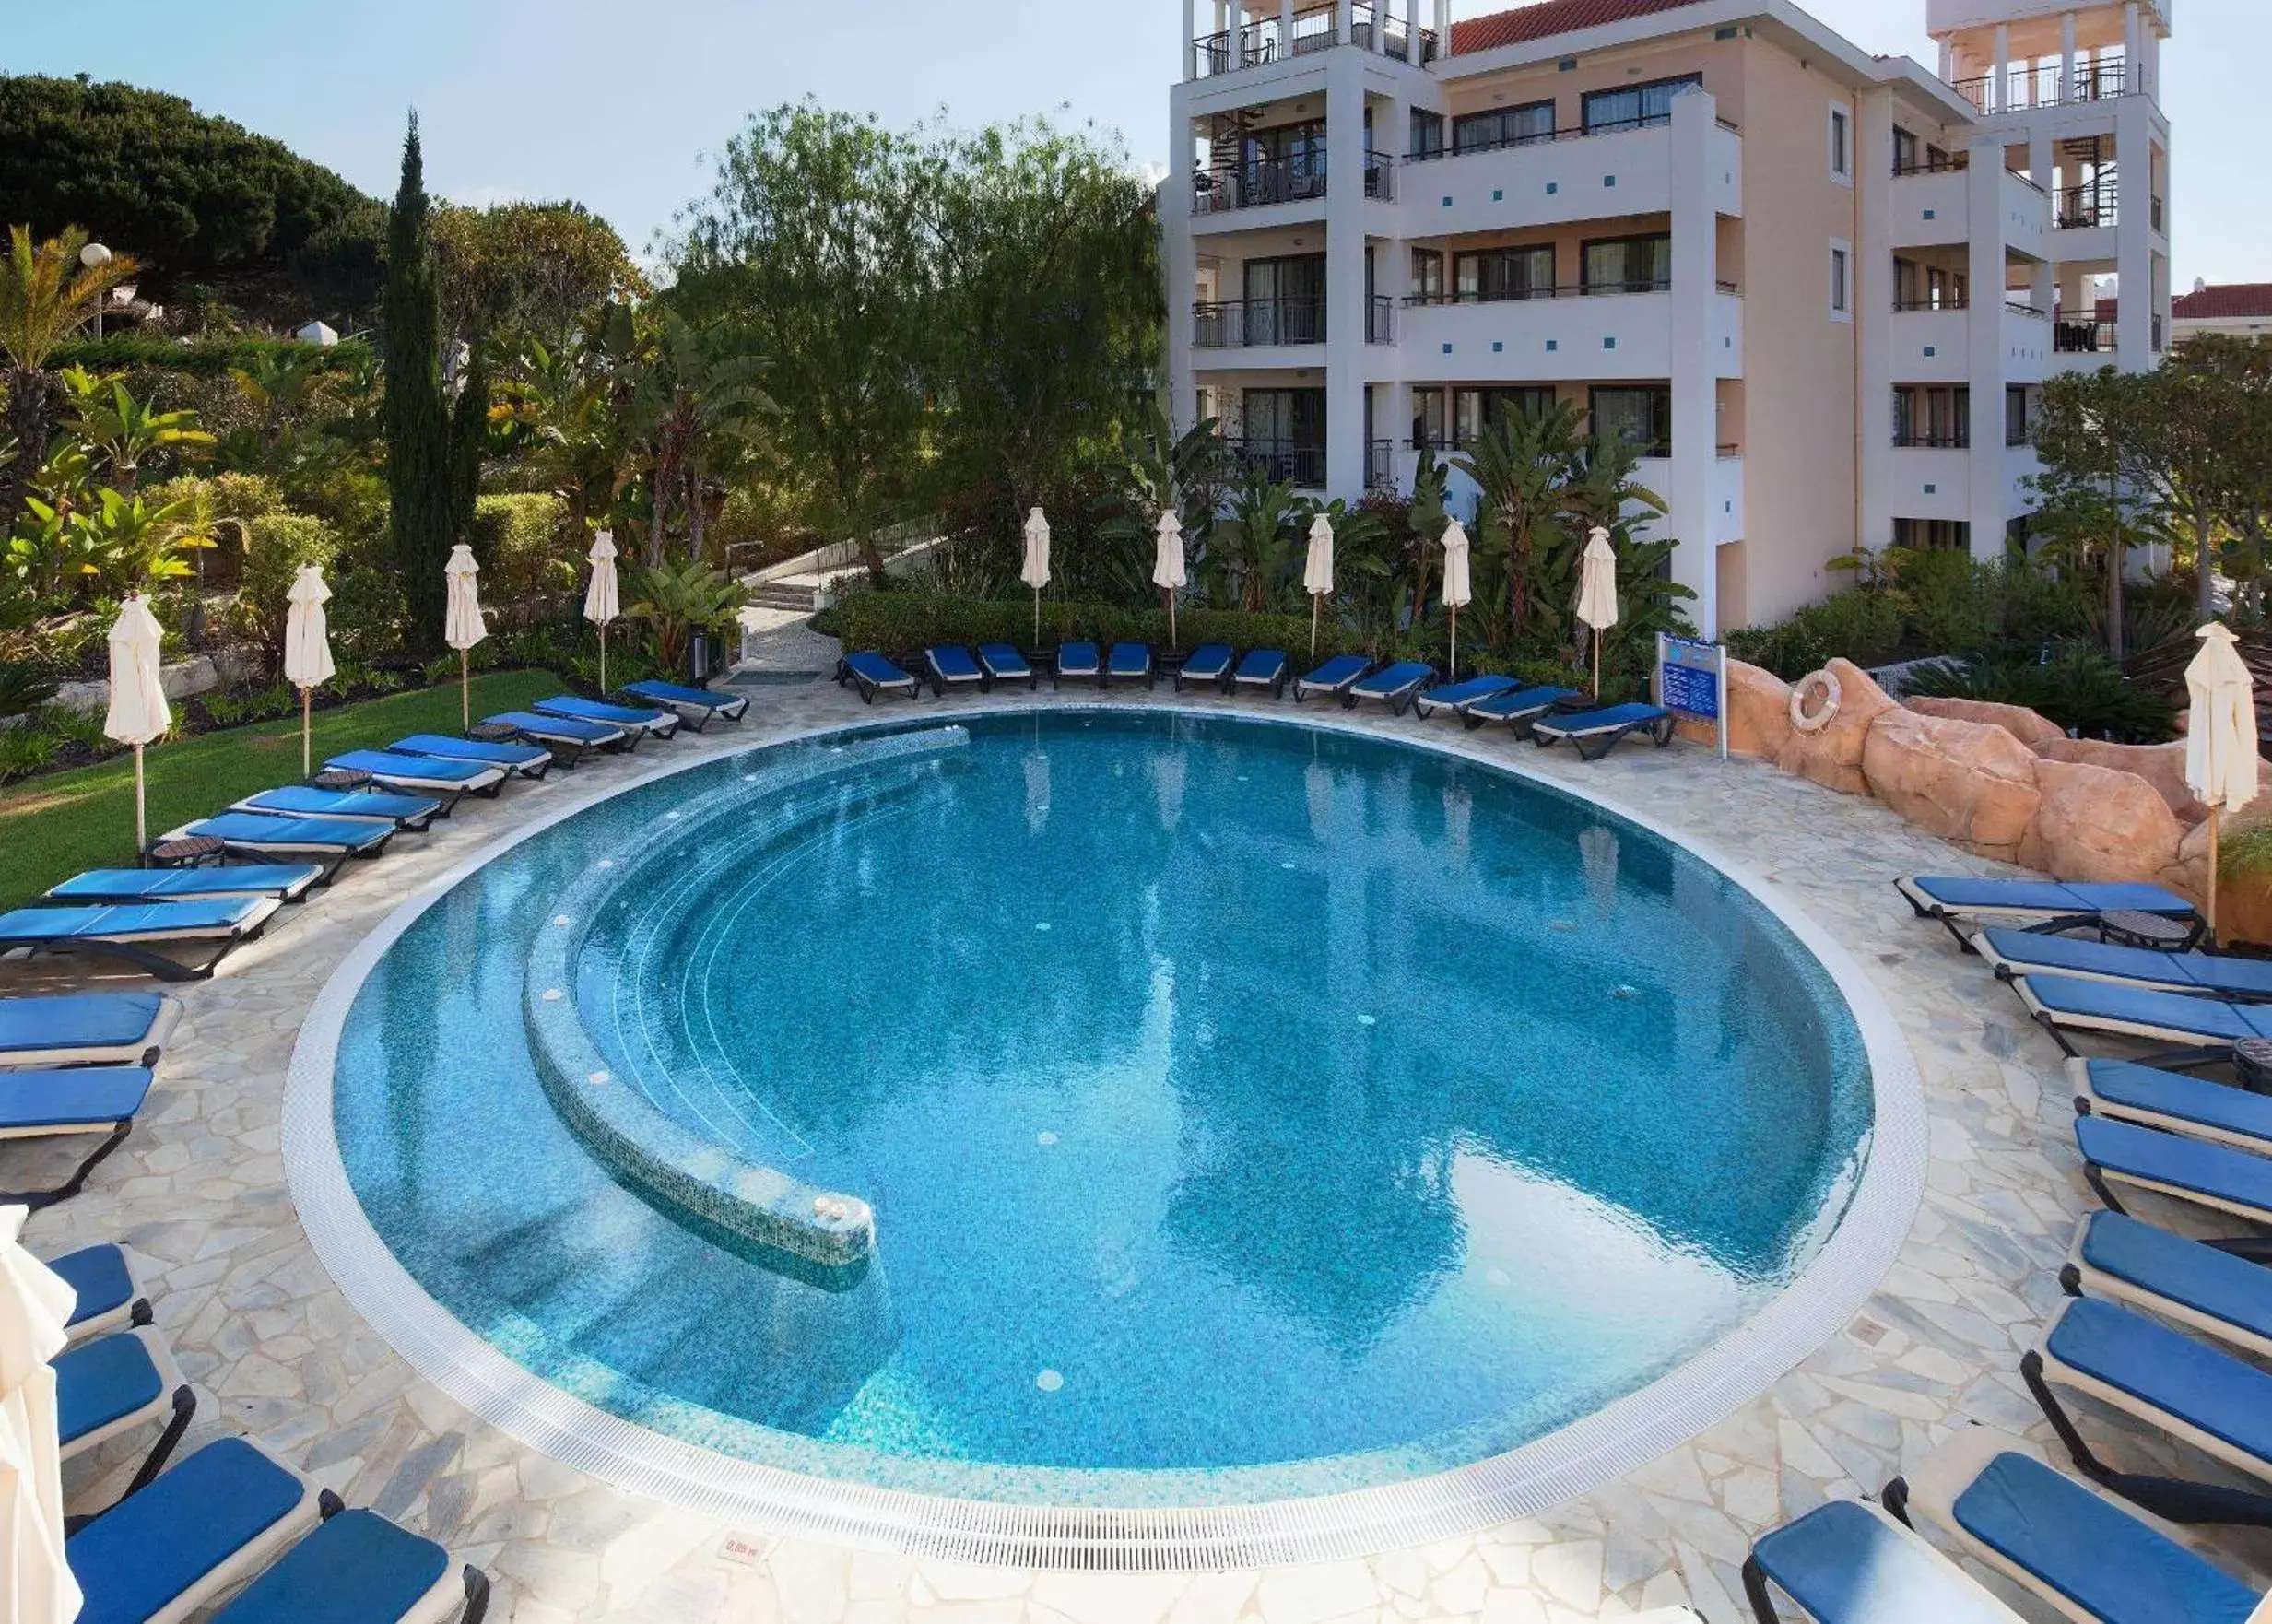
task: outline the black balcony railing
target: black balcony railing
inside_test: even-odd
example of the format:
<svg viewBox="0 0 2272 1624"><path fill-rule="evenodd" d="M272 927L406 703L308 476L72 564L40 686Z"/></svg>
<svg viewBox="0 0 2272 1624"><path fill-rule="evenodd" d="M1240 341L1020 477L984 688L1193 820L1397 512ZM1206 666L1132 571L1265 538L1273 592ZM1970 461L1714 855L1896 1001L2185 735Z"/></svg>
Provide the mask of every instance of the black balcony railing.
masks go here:
<svg viewBox="0 0 2272 1624"><path fill-rule="evenodd" d="M1493 290L1455 290L1408 295L1404 302L1414 307L1461 304L1473 304L1669 292L1671 279L1642 277L1614 282L1571 285L1541 285L1525 288ZM1738 290L1734 284L1719 283L1719 291L1733 294Z"/></svg>
<svg viewBox="0 0 2272 1624"><path fill-rule="evenodd" d="M1395 463L1396 445L1392 440L1378 440L1368 442L1366 477L1368 491L1394 493L1397 488Z"/></svg>
<svg viewBox="0 0 2272 1624"><path fill-rule="evenodd" d="M2050 320L2051 312L2031 303L2022 300L2006 300L2005 308L2007 313L2036 320Z"/></svg>
<svg viewBox="0 0 2272 1624"><path fill-rule="evenodd" d="M1395 195L1395 164L1387 154L1368 153L1365 159L1364 186L1366 197L1392 202Z"/></svg>
<svg viewBox="0 0 2272 1624"><path fill-rule="evenodd" d="M2071 354L2113 353L2116 347L2116 325L2111 322L2079 322L2059 321L2054 325L2054 352Z"/></svg>
<svg viewBox="0 0 2272 1624"><path fill-rule="evenodd" d="M2156 235L2166 235L2166 216L2164 199L2158 195L2150 197L2150 229Z"/></svg>
<svg viewBox="0 0 2272 1624"><path fill-rule="evenodd" d="M1391 296L1376 295L1368 298L1366 342L1376 345L1390 345L1395 342L1395 300Z"/></svg>
<svg viewBox="0 0 2272 1624"><path fill-rule="evenodd" d="M1961 450L1970 448L1970 434L1953 430L1902 430L1897 428L1893 444L1898 449L1931 449Z"/></svg>
<svg viewBox="0 0 2272 1624"><path fill-rule="evenodd" d="M2132 93L2126 63L2118 59L2096 63L2078 61L2073 79L2063 88L2061 68L2055 62L2033 69L2013 68L2006 76L2008 88L2005 111L2113 100ZM1951 88L1983 113L1995 113L1995 74L1955 82Z"/></svg>
<svg viewBox="0 0 2272 1624"><path fill-rule="evenodd" d="M1322 344L1326 341L1326 304L1323 299L1260 299L1195 304L1195 347L1229 348L1265 346Z"/></svg>
<svg viewBox="0 0 2272 1624"><path fill-rule="evenodd" d="M2109 177L2062 190L2056 194L2055 225L2062 229L2078 229L2114 227L2120 223L2119 187L2117 179Z"/></svg>
<svg viewBox="0 0 2272 1624"><path fill-rule="evenodd" d="M1200 170L1195 174L1195 213L1204 215L1259 206L1323 198L1327 193L1327 171L1322 160L1254 162Z"/></svg>
<svg viewBox="0 0 2272 1624"><path fill-rule="evenodd" d="M1215 76L1292 57L1329 50L1340 44L1335 6L1311 6L1296 13L1289 35L1277 17L1261 18L1242 28L1203 35L1194 41L1195 71L1199 76ZM1440 42L1433 29L1412 30L1407 24L1392 18L1387 23L1383 54L1423 66L1440 56ZM1349 44L1367 51L1376 48L1373 8L1362 5L1353 7Z"/></svg>
<svg viewBox="0 0 2272 1624"><path fill-rule="evenodd" d="M1944 295L1938 298L1926 298L1904 300L1897 299L1892 307L1896 313L1960 313L1969 310L1969 299L1954 298Z"/></svg>
<svg viewBox="0 0 2272 1624"><path fill-rule="evenodd" d="M1970 168L1969 154L1960 153L1943 153L1893 165L1892 175L1897 178L1967 171Z"/></svg>
<svg viewBox="0 0 2272 1624"><path fill-rule="evenodd" d="M2150 347L2156 353L2160 353L2165 348L2165 337L2163 317L2158 312L2151 317L2150 331Z"/></svg>
<svg viewBox="0 0 2272 1624"><path fill-rule="evenodd" d="M1267 439L1227 438L1222 441L1226 458L1237 468L1258 471L1276 483L1289 483L1300 488L1322 489L1325 486L1326 453L1324 445Z"/></svg>

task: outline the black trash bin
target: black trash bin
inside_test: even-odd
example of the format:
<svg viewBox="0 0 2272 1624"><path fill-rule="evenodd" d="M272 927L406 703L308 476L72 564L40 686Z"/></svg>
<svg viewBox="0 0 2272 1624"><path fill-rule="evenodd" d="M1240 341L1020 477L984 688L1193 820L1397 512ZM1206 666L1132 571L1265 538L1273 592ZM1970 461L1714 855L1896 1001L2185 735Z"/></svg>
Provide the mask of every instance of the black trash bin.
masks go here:
<svg viewBox="0 0 2272 1624"><path fill-rule="evenodd" d="M2239 1079L2245 1089L2258 1094L2272 1095L2272 1040L2254 1038L2237 1041L2233 1048L2233 1065Z"/></svg>

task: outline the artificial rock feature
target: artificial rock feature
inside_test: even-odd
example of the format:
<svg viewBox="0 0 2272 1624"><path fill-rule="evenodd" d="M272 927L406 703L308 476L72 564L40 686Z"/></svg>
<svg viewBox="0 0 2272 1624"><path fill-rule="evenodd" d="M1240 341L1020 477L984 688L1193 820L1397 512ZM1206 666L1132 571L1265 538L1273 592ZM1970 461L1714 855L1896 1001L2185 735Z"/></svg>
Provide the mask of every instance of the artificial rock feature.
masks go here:
<svg viewBox="0 0 2272 1624"><path fill-rule="evenodd" d="M1897 706L1881 712L1868 732L1862 765L1870 791L1894 811L1926 831L1963 845L1979 855L2008 863L2016 860L2040 804L2037 757L2001 725L1925 714Z"/></svg>
<svg viewBox="0 0 2272 1624"><path fill-rule="evenodd" d="M1775 759L1778 768L1842 793L1866 796L1871 789L1862 768L1869 730L1879 717L1898 705L1863 669L1842 658L1831 660L1825 669L1838 680L1841 696L1839 712L1825 727L1810 735L1793 728Z"/></svg>
<svg viewBox="0 0 2272 1624"><path fill-rule="evenodd" d="M2177 863L2185 830L2155 786L2136 774L2089 764L2043 759L2037 761L2037 783L2042 796L2037 815L2019 850L2017 862L2063 880L2093 883L2157 882Z"/></svg>
<svg viewBox="0 0 2272 1624"><path fill-rule="evenodd" d="M1761 667L1731 659L1726 667L1728 738L1731 754L1776 760L1794 736L1789 718L1790 685Z"/></svg>
<svg viewBox="0 0 2272 1624"><path fill-rule="evenodd" d="M2030 748L2043 754L2048 745L2067 740L2065 730L2031 709L2014 705L1962 699L1912 696L1902 701L1906 708L1925 715L2000 726Z"/></svg>
<svg viewBox="0 0 2272 1624"><path fill-rule="evenodd" d="M2071 739L2062 736L2036 747L2038 753L2046 759L2065 762L2080 763L2134 774L2150 783L2183 825L2189 828L2206 822L2207 808L2195 797L2186 779L2185 746L2183 740L2158 746L2129 746L2101 741Z"/></svg>

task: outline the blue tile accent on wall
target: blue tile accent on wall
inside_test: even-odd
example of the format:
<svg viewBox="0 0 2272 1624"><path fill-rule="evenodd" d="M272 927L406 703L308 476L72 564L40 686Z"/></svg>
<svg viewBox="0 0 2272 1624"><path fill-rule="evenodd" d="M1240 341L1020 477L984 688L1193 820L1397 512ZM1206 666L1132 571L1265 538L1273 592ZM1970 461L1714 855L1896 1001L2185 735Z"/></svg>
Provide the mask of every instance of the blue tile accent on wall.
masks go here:
<svg viewBox="0 0 2272 1624"><path fill-rule="evenodd" d="M1929 483L1924 486L1924 493L1928 496L1937 495L1937 485Z"/></svg>
<svg viewBox="0 0 2272 1624"><path fill-rule="evenodd" d="M1492 346L1492 351L1495 353L1502 353L1504 349L1504 346L1503 341L1493 341Z"/></svg>
<svg viewBox="0 0 2272 1624"><path fill-rule="evenodd" d="M1442 196L1442 206L1448 208L1453 206L1454 200L1451 195L1447 194Z"/></svg>
<svg viewBox="0 0 2272 1624"><path fill-rule="evenodd" d="M1936 346L1925 346L1923 353L1925 358L1933 358L1936 356Z"/></svg>
<svg viewBox="0 0 2272 1624"><path fill-rule="evenodd" d="M1559 348L1559 341L1555 339L1548 339L1546 343L1546 349L1549 352L1556 352Z"/></svg>
<svg viewBox="0 0 2272 1624"><path fill-rule="evenodd" d="M1923 211L1923 218L1928 221L1937 219L1937 210L1931 208L1927 208Z"/></svg>
<svg viewBox="0 0 2272 1624"><path fill-rule="evenodd" d="M1555 195L1559 194L1559 182L1548 182L1546 186L1547 194Z"/></svg>
<svg viewBox="0 0 2272 1624"><path fill-rule="evenodd" d="M1610 174L1604 177L1603 184L1605 188L1614 189L1618 182L1618 177L1614 174Z"/></svg>
<svg viewBox="0 0 2272 1624"><path fill-rule="evenodd" d="M1615 350L1618 346L1618 339L1614 336L1607 336L1603 342L1603 347L1607 350Z"/></svg>
<svg viewBox="0 0 2272 1624"><path fill-rule="evenodd" d="M1442 354L1449 355L1454 353L1454 345L1448 341L1442 344Z"/></svg>
<svg viewBox="0 0 2272 1624"><path fill-rule="evenodd" d="M1504 198L1503 189L1493 189L1492 199L1495 202L1502 202Z"/></svg>

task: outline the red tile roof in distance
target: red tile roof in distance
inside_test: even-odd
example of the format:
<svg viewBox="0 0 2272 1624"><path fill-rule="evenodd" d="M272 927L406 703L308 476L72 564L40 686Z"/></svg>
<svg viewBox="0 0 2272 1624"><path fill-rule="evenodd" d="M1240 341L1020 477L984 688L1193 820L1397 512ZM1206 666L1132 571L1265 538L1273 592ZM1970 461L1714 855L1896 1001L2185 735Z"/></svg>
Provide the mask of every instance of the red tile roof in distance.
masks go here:
<svg viewBox="0 0 2272 1624"><path fill-rule="evenodd" d="M1454 23L1453 49L1455 57L1572 31L1680 9L1701 0L1540 0L1516 8Z"/></svg>
<svg viewBox="0 0 2272 1624"><path fill-rule="evenodd" d="M2176 318L2196 320L2272 318L2272 283L2213 285L2194 293L2178 296L2172 303Z"/></svg>

